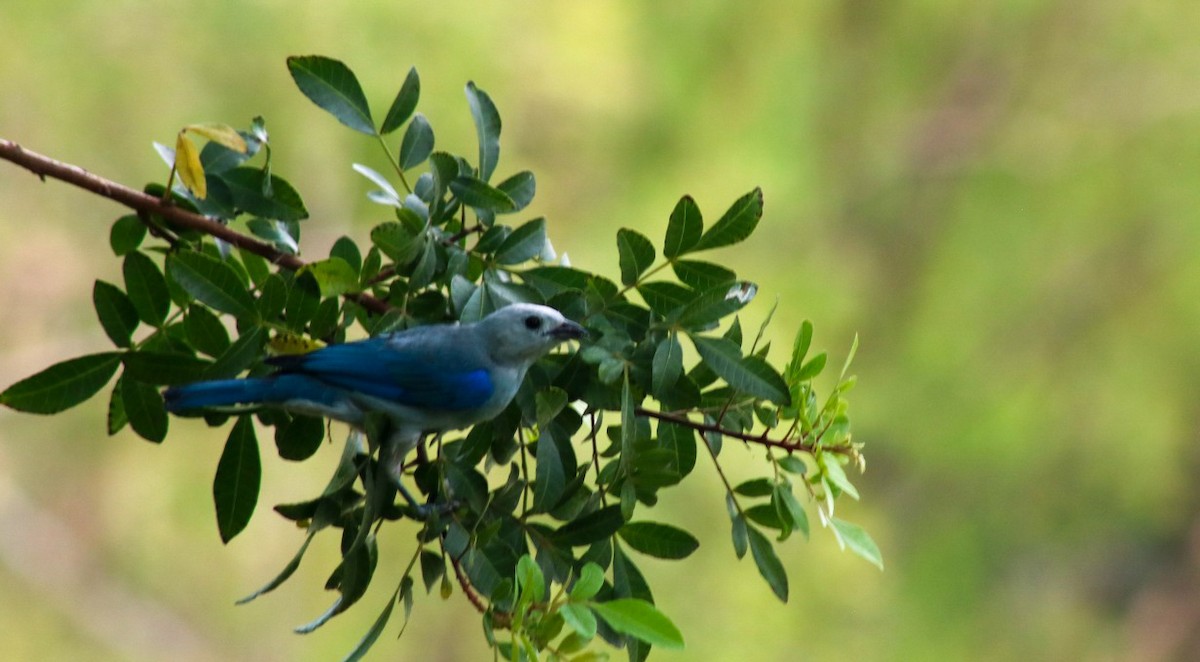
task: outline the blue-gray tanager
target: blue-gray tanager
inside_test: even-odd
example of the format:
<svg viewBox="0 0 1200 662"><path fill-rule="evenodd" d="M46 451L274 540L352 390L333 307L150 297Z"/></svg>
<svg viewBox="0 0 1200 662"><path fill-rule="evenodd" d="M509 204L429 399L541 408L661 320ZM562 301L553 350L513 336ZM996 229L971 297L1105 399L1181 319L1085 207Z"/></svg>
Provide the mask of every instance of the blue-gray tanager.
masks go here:
<svg viewBox="0 0 1200 662"><path fill-rule="evenodd" d="M384 413L392 423L392 432L380 455L398 484L404 456L426 433L465 428L498 415L512 401L529 367L561 342L586 336L584 328L547 306L520 303L501 308L475 323L425 326L358 341L328 346L306 354L273 357L266 361L279 370L265 377L200 382L167 389L163 395L170 412L235 405L273 405L295 413L324 416L362 429L370 412Z"/></svg>

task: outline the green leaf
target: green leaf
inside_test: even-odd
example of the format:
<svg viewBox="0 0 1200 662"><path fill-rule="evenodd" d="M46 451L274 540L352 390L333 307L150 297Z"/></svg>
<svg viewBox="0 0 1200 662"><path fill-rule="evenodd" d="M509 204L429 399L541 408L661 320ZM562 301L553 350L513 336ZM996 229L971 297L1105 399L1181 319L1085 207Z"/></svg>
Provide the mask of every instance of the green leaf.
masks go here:
<svg viewBox="0 0 1200 662"><path fill-rule="evenodd" d="M122 354L114 351L83 356L55 364L10 386L0 394L0 403L15 410L38 414L54 414L79 404L91 397L107 384L112 377L121 361Z"/></svg>
<svg viewBox="0 0 1200 662"><path fill-rule="evenodd" d="M797 499L789 486L783 485L777 485L774 497L778 507L782 507L784 513L790 519L792 528L801 531L805 538L809 538L810 528L807 513Z"/></svg>
<svg viewBox="0 0 1200 662"><path fill-rule="evenodd" d="M119 347L132 347L131 337L139 322L138 314L128 296L116 286L101 280L96 280L93 289L93 303L102 327L112 342Z"/></svg>
<svg viewBox="0 0 1200 662"><path fill-rule="evenodd" d="M205 367L202 375L203 379L223 379L232 378L251 366L261 355L263 346L268 335L265 327L257 325L248 329L221 354L214 363Z"/></svg>
<svg viewBox="0 0 1200 662"><path fill-rule="evenodd" d="M731 516L731 532L732 542L737 559L743 558L747 550L748 542L748 533L749 528L746 523L745 518L740 514L736 513Z"/></svg>
<svg viewBox="0 0 1200 662"><path fill-rule="evenodd" d="M219 311L233 315L239 319L256 319L258 313L254 300L232 267L220 259L195 251L182 251L168 255L166 264L168 275L186 291L198 300Z"/></svg>
<svg viewBox="0 0 1200 662"><path fill-rule="evenodd" d="M691 336L692 341L705 364L735 389L757 397L762 398L781 404L787 404L790 399L787 385L771 366L759 357L741 357L739 348L729 340L699 336Z"/></svg>
<svg viewBox="0 0 1200 662"><path fill-rule="evenodd" d="M370 135L376 134L366 98L354 73L343 62L322 56L292 56L287 59L287 66L299 89L314 103L331 114L342 123L355 130Z"/></svg>
<svg viewBox="0 0 1200 662"><path fill-rule="evenodd" d="M170 296L162 273L154 262L142 252L130 252L125 258L123 265L123 273L127 294L139 317L145 322L153 326L160 326L165 319L170 305Z"/></svg>
<svg viewBox="0 0 1200 662"><path fill-rule="evenodd" d="M736 280L736 274L731 270L713 263L695 260L688 260L680 259L672 263L673 269L676 275L682 283L699 291L709 290L721 285L729 284Z"/></svg>
<svg viewBox="0 0 1200 662"><path fill-rule="evenodd" d="M684 559L699 547L699 541L686 531L666 524L644 521L627 523L618 532L628 545L635 550L653 557L667 559Z"/></svg>
<svg viewBox="0 0 1200 662"><path fill-rule="evenodd" d="M610 537L616 533L624 523L619 505L614 504L584 515L566 524L552 533L550 537L556 545L573 547L584 546Z"/></svg>
<svg viewBox="0 0 1200 662"><path fill-rule="evenodd" d="M682 650L684 646L683 636L669 618L647 601L636 598L623 598L600 603L596 602L589 603L590 608L616 632L629 635L652 645L671 650Z"/></svg>
<svg viewBox="0 0 1200 662"><path fill-rule="evenodd" d="M141 245L146 233L146 226L136 215L130 214L118 218L114 223L110 232L110 246L114 254L119 257L126 255L136 250Z"/></svg>
<svg viewBox="0 0 1200 662"><path fill-rule="evenodd" d="M761 217L763 207L762 192L759 187L735 201L722 217L700 237L691 250L700 251L739 243L745 239L753 232Z"/></svg>
<svg viewBox="0 0 1200 662"><path fill-rule="evenodd" d="M725 317L741 309L753 299L757 292L757 285L748 281L738 281L730 283L721 284L703 292L688 303L676 313L675 321L681 326L688 329L704 329Z"/></svg>
<svg viewBox="0 0 1200 662"><path fill-rule="evenodd" d="M390 618L394 607L398 601L400 590L399 586L388 600L384 608L376 619L352 651L343 658L343 662L357 662L362 659L378 639ZM406 575L404 579L410 579Z"/></svg>
<svg viewBox="0 0 1200 662"><path fill-rule="evenodd" d="M148 384L164 386L182 384L200 380L204 377L206 369L212 364L207 360L190 355L146 350L125 353L122 358L127 376Z"/></svg>
<svg viewBox="0 0 1200 662"><path fill-rule="evenodd" d="M670 216L665 238L663 252L668 259L690 252L700 239L703 231L703 222L701 212L693 199L685 194L679 201Z"/></svg>
<svg viewBox="0 0 1200 662"><path fill-rule="evenodd" d="M319 530L316 526L311 526L301 546L295 555L273 579L253 593L237 600L235 604L245 604L264 594L274 590L294 574L315 534Z"/></svg>
<svg viewBox="0 0 1200 662"><path fill-rule="evenodd" d="M884 569L881 552L876 544L866 531L859 526L834 517L830 519L840 542L845 544L850 550L882 570Z"/></svg>
<svg viewBox="0 0 1200 662"><path fill-rule="evenodd" d="M643 272L653 264L655 257L655 249L649 239L634 230L627 228L620 228L617 233L617 241L622 284L627 285L632 285L636 283Z"/></svg>
<svg viewBox="0 0 1200 662"><path fill-rule="evenodd" d="M218 357L228 349L230 342L228 332L217 316L213 315L207 308L199 305L192 305L188 307L183 327L189 343L197 350L212 357Z"/></svg>
<svg viewBox="0 0 1200 662"><path fill-rule="evenodd" d="M584 566L577 581L571 589L569 595L572 600L585 600L589 599L597 594L603 586L604 578L604 574L600 566L593 562L588 562Z"/></svg>
<svg viewBox="0 0 1200 662"><path fill-rule="evenodd" d="M417 105L420 94L420 79L416 68L412 67L409 71L383 122L380 130L380 134L387 134L396 130L411 116Z"/></svg>
<svg viewBox="0 0 1200 662"><path fill-rule="evenodd" d="M824 454L820 456L820 462L825 471L825 475L829 481L838 487L843 492L856 500L860 500L860 496L857 490L848 479L841 464L836 456L832 454Z"/></svg>
<svg viewBox="0 0 1200 662"><path fill-rule="evenodd" d="M151 442L160 443L164 440L168 429L168 419L161 396L155 387L126 376L121 379L121 401L131 427L138 435Z"/></svg>
<svg viewBox="0 0 1200 662"><path fill-rule="evenodd" d="M242 166L234 169L220 175L221 180L229 186L235 205L246 213L266 219L289 221L298 221L308 218L308 213L301 197L294 187L284 179L266 173L258 168Z"/></svg>
<svg viewBox="0 0 1200 662"><path fill-rule="evenodd" d="M564 492L569 471L573 474L575 461L572 453L569 460L564 455L563 450L570 452L571 449L561 449L549 428L543 428L537 440L535 481L533 487L533 509L538 512L548 512L561 498Z"/></svg>
<svg viewBox="0 0 1200 662"><path fill-rule="evenodd" d="M118 378L117 382L110 395L106 419L107 427L107 431L110 436L114 435L122 429L128 424L128 418L125 412L123 403L121 399L121 385L122 379Z"/></svg>
<svg viewBox="0 0 1200 662"><path fill-rule="evenodd" d="M478 209L487 210L499 213L506 213L515 211L517 206L514 200L501 190L491 186L482 180L468 176L459 176L449 182L449 187L456 197L465 205Z"/></svg>
<svg viewBox="0 0 1200 662"><path fill-rule="evenodd" d="M785 570L768 538L751 525L747 530L749 537L749 546L760 573L777 596L782 602L786 603L788 599L788 581Z"/></svg>
<svg viewBox="0 0 1200 662"><path fill-rule="evenodd" d="M665 281L656 281L639 284L637 290L650 309L664 318L672 312L697 298L698 294L693 290L673 282Z"/></svg>
<svg viewBox="0 0 1200 662"><path fill-rule="evenodd" d="M531 203L536 191L536 181L533 173L527 170L519 172L500 183L495 187L511 198L515 205L514 211L519 211Z"/></svg>
<svg viewBox="0 0 1200 662"><path fill-rule="evenodd" d="M318 284L322 298L337 297L349 292L354 292L359 290L358 272L343 259L336 257L331 257L326 259L312 262L303 267L301 271L312 275Z"/></svg>
<svg viewBox="0 0 1200 662"><path fill-rule="evenodd" d="M240 416L231 431L218 464L213 484L213 492L219 532L223 542L227 543L247 525L256 506L261 478L261 466L257 442L251 416Z"/></svg>
<svg viewBox="0 0 1200 662"><path fill-rule="evenodd" d="M558 612L569 627L585 639L590 639L596 636L597 623L594 613L585 605L568 603L561 606Z"/></svg>
<svg viewBox="0 0 1200 662"><path fill-rule="evenodd" d="M470 109L476 128L479 147L479 179L485 182L489 180L497 164L499 155L499 138L501 131L501 121L498 111L487 93L475 86L474 82L468 82L465 91Z"/></svg>
<svg viewBox="0 0 1200 662"><path fill-rule="evenodd" d="M802 382L810 380L818 376L823 370L827 361L827 354L823 352L814 357L803 365L797 373L796 378L796 382Z"/></svg>
<svg viewBox="0 0 1200 662"><path fill-rule="evenodd" d="M671 333L658 344L652 362L652 372L651 391L661 400L674 387L682 374L683 369L682 348L675 333Z"/></svg>
<svg viewBox="0 0 1200 662"><path fill-rule="evenodd" d="M496 253L496 261L501 264L509 265L523 263L541 254L546 241L546 223L544 218L536 218L516 228L501 244Z"/></svg>
<svg viewBox="0 0 1200 662"><path fill-rule="evenodd" d="M320 447L325 437L325 424L323 419L314 416L294 415L285 423L275 425L275 442L279 456L284 459L294 461L302 461L312 456Z"/></svg>
<svg viewBox="0 0 1200 662"><path fill-rule="evenodd" d="M379 225L372 229L370 236L372 243L397 264L401 265L407 264L423 250L425 234L421 233L415 233L404 224L396 222L387 222Z"/></svg>
<svg viewBox="0 0 1200 662"><path fill-rule="evenodd" d="M734 490L737 494L750 497L760 497L769 495L774 491L775 485L769 478L756 478L744 481L735 487Z"/></svg>
<svg viewBox="0 0 1200 662"><path fill-rule="evenodd" d="M403 137L400 148L399 162L402 169L410 169L424 162L433 151L435 139L433 129L423 114L419 113L414 116Z"/></svg>
<svg viewBox="0 0 1200 662"><path fill-rule="evenodd" d="M336 240L330 250L330 257L343 260L356 274L362 269L363 261L361 253L357 245L354 240L347 236L343 235Z"/></svg>
<svg viewBox="0 0 1200 662"><path fill-rule="evenodd" d="M517 563L516 579L523 601L542 601L545 595L545 581L544 576L540 568L530 555L526 554L521 556Z"/></svg>

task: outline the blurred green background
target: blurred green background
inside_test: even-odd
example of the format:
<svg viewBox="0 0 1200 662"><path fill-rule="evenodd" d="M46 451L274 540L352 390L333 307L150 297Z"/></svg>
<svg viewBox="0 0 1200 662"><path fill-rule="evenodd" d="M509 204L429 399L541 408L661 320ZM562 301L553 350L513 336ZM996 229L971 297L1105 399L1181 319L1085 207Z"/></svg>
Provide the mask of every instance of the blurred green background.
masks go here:
<svg viewBox="0 0 1200 662"><path fill-rule="evenodd" d="M136 187L166 175L150 141L170 142L183 124L215 120L245 127L256 113L267 117L278 172L298 186L312 213L302 244L318 257L343 233L361 241L386 212L364 200L368 184L349 169L356 160L383 169L376 145L339 125L298 94L283 65L286 55L320 53L352 65L381 117L410 65L423 75L422 103L442 145L469 153L475 137L461 88L472 79L492 95L505 121L499 175L532 168L540 189L530 214L548 216L554 245L580 267L616 276L615 230L630 225L658 239L678 196L693 193L710 221L755 184L766 191L766 217L750 242L713 256L762 286L744 321L755 327L778 296L772 339L784 346L805 317L837 366L856 331L861 335L851 412L870 465L859 483L865 503L840 502L839 515L867 526L885 552L885 573L838 548L827 530L780 548L792 580L791 603L779 605L749 560L735 563L719 483L707 465L644 517L683 522L703 543L685 562L643 561L661 607L682 626L689 649L663 660L1200 659L1200 399L1200 222L1200 39L1200 4L1192 2L906 0L622 2L149 2L0 3L0 136ZM288 585L246 607L232 603L273 575L299 545L302 534L268 509L319 491L339 451L336 443L299 466L275 458L267 435L261 507L245 533L222 547L211 510L210 485L225 433L174 420L169 440L158 448L127 433L105 438L103 396L51 419L0 411L0 657L7 659L328 659L347 653L383 606L410 548L412 529L390 526L375 587L357 607L310 636L291 634L333 599L319 588L337 559L334 540L320 541ZM119 282L119 263L107 251L108 225L122 210L108 202L0 162L0 386L66 358L107 348L89 303L93 277ZM489 660L477 615L458 595L448 601L422 596L401 642L385 633L374 659ZM757 455L727 444L731 473L751 475Z"/></svg>

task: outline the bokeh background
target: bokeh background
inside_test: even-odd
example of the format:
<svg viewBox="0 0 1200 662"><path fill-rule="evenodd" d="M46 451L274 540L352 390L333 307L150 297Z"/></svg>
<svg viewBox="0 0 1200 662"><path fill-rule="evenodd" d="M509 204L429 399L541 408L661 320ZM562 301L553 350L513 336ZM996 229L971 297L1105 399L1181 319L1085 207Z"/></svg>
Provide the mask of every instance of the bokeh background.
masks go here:
<svg viewBox="0 0 1200 662"><path fill-rule="evenodd" d="M779 299L771 338L783 346L806 317L837 366L856 332L861 336L851 414L869 461L861 503L842 502L840 515L867 526L885 552L885 573L838 548L827 530L780 548L793 583L789 605L777 603L749 560L734 562L719 483L706 464L646 517L683 522L703 543L686 562L643 561L661 607L683 627L689 650L663 660L1200 659L1200 400L1200 218L1200 3L1105 0L973 1L442 2L297 0L212 3L77 1L0 3L0 136L136 187L165 175L150 141L169 142L186 122L219 121L242 126L261 113L271 131L276 169L303 193L312 215L303 232L306 254L320 257L342 233L360 240L387 215L367 202L352 161L383 167L376 145L340 126L296 92L283 63L289 54L321 53L353 66L381 118L410 65L422 73L422 106L444 147L472 151L474 135L461 87L473 79L493 96L505 121L499 175L532 168L540 190L530 213L549 217L554 244L578 266L617 275L614 232L625 225L659 238L678 196L693 193L711 222L739 195L759 184L767 196L765 221L750 242L714 256L762 286L744 321L754 326ZM0 657L7 659L325 660L345 654L382 608L408 554L412 530L392 526L374 588L358 606L310 636L289 631L323 611L332 597L319 589L336 560L333 540L316 545L291 583L246 607L232 602L272 576L300 543L301 533L268 509L318 492L338 455L337 443L301 465L279 460L263 436L265 475L260 507L247 531L225 547L217 537L209 489L225 433L178 420L161 448L127 433L105 438L103 396L51 419L0 411ZM93 278L121 281L106 238L116 205L0 162L0 386L67 358L107 347L89 303ZM384 634L373 659L489 660L477 614L457 595L449 601L422 595L403 639ZM724 456L734 474L753 470L755 455L730 444Z"/></svg>

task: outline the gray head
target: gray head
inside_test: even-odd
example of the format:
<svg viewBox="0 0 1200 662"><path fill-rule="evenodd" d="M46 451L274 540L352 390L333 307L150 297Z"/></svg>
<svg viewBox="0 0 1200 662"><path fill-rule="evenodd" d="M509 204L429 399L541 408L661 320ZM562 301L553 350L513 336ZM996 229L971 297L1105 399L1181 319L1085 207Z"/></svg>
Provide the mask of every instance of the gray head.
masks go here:
<svg viewBox="0 0 1200 662"><path fill-rule="evenodd" d="M508 365L531 364L563 341L574 339L579 339L587 335L586 330L578 324L565 318L562 314L550 307L535 304L517 303L497 310L478 322L475 327L493 360Z"/></svg>

